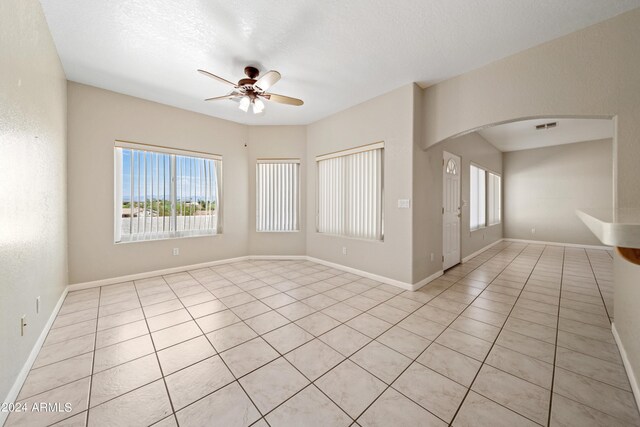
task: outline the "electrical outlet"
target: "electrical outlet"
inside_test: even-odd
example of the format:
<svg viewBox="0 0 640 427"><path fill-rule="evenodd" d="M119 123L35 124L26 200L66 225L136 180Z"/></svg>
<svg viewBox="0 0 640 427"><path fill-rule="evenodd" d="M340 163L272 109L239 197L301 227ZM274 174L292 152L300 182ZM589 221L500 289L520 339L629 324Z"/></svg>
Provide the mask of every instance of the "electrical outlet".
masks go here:
<svg viewBox="0 0 640 427"><path fill-rule="evenodd" d="M179 254L179 248L173 248L173 252L172 250L173 256L178 256Z"/></svg>
<svg viewBox="0 0 640 427"><path fill-rule="evenodd" d="M531 234L534 235L535 235L536 231L535 227L531 229Z"/></svg>
<svg viewBox="0 0 640 427"><path fill-rule="evenodd" d="M40 310L40 297L39 295L36 299L36 314L39 314Z"/></svg>
<svg viewBox="0 0 640 427"><path fill-rule="evenodd" d="M27 327L26 319L26 315L23 315L20 319L20 335L23 336L24 336L26 325Z"/></svg>
<svg viewBox="0 0 640 427"><path fill-rule="evenodd" d="M434 260L434 253L431 253L430 256L430 261L433 262Z"/></svg>
<svg viewBox="0 0 640 427"><path fill-rule="evenodd" d="M345 246L346 247L342 247L342 253L343 255L347 255L347 247Z"/></svg>

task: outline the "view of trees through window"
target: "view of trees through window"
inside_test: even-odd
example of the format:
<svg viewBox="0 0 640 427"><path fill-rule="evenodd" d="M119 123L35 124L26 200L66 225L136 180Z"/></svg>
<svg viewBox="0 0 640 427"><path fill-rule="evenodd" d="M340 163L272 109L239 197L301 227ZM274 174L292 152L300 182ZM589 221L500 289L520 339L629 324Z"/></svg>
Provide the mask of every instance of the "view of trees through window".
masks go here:
<svg viewBox="0 0 640 427"><path fill-rule="evenodd" d="M214 234L218 232L219 185L222 160L116 147L115 157L116 173L116 225L115 236L116 242L188 236L189 235Z"/></svg>

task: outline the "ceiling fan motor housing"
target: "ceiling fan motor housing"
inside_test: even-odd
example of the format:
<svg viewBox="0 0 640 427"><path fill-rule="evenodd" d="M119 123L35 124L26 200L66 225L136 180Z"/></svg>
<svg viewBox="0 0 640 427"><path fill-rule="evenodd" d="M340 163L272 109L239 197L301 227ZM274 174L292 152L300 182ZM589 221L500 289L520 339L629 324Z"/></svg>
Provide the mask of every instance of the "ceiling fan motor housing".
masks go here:
<svg viewBox="0 0 640 427"><path fill-rule="evenodd" d="M259 70L256 68L251 66L247 66L246 68L245 66L244 73L251 79L256 79L259 75Z"/></svg>

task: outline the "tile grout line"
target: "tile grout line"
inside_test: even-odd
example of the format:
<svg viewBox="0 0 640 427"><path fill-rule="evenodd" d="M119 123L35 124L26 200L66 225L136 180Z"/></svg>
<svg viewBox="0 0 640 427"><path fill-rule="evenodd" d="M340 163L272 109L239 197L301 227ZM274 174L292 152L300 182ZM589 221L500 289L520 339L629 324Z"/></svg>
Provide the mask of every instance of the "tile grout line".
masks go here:
<svg viewBox="0 0 640 427"><path fill-rule="evenodd" d="M535 268L539 262L547 247L548 246L544 246L531 270L520 291L511 309L507 315L504 322L501 327L496 338L491 345L481 364L481 365L468 387L466 392L455 413L449 425L452 425L472 389L472 387L478 377L480 372L485 365L486 361L494 347L498 338L504 329L507 322L520 297L526 286L526 284L535 270ZM527 419L531 419L509 408L483 395L482 396L507 409ZM529 247L536 247L529 244L519 252L518 257ZM510 264L517 259L517 255L511 262ZM502 271L506 270L508 267L507 265Z"/></svg>
<svg viewBox="0 0 640 427"><path fill-rule="evenodd" d="M266 342L269 346L273 348L276 353L280 356L270 361L264 365L262 365L259 367L243 375L241 378L243 378L250 374L267 365L280 357L284 358L286 361L304 377L311 382L310 383L302 389L295 393L284 401L279 404L268 412L263 417L267 423L265 416L274 411L279 407L300 393L311 385L313 385L324 395L341 410L352 420L355 420L348 413L330 397L321 389L319 387L315 386L315 381L316 381L320 378L326 374L326 372L315 380L313 381L312 381L294 365L286 359L285 355L281 353L266 340L262 337L263 334L258 334L257 338L262 338L262 340ZM314 336L314 338L299 345L300 346L295 347L284 354L288 354L303 346L312 341L315 339L319 339L319 336L321 336L331 331L332 330L344 325L350 328L352 328L348 325L346 325L346 322L341 322L336 319L331 318L334 320L338 321L340 323L336 326L326 331L322 334L318 336L311 334L310 335ZM290 322L286 324L265 333L265 334L289 325L291 324L295 324L297 321L310 316L314 314L319 313L326 308L336 305L340 303L344 303L344 300L340 301L337 301L336 303L326 307L320 310L316 310L314 307L315 312L308 315L307 315L295 320L296 321L292 321L285 316L284 317ZM378 306L391 299L401 295L403 292L394 295L386 300L380 302L366 311L357 310L362 312L357 315L358 316L354 316L354 318L361 315L361 314L365 313L374 308ZM371 340L356 351L356 352L359 351L367 345L376 340L376 339L363 334L365 336ZM330 369L330 370L343 363L347 360L350 356L349 357L345 357L345 359ZM312 282L306 285L301 285L296 288L312 285L310 284L316 283L322 281L321 279L316 282ZM358 280L354 280L354 281L346 283L342 285L335 286L334 288L337 288L345 285L351 283L355 282ZM248 327L253 330L250 325L246 324L245 320L244 319L240 319L240 321L246 325ZM414 311L418 310L423 307L427 303L422 303L422 305L414 310ZM285 305L285 306L293 304L296 302L301 302L304 300L299 300L295 299L297 300L293 303L292 303ZM360 295L365 292L367 292L368 291L363 291L359 293L356 293L354 296ZM269 311L274 311L282 316L282 314L278 313L276 309L272 309ZM225 350L226 351L243 344L243 343ZM203 397L197 400L200 400L205 397L215 392L215 391L211 393L210 393ZM373 287L369 290L378 288L380 286L378 285L374 287ZM407 314L401 321L405 318L411 314L413 314L413 312ZM198 279L193 276L192 277L199 283ZM369 371L365 369L365 371L372 375ZM324 294L323 292L319 292L318 295L320 294ZM236 380L240 385L242 387L237 378ZM319 341L323 342L326 345L328 345L321 340ZM338 351L333 348L331 348L335 351ZM341 356L345 356L343 355L338 352ZM195 401L191 403L190 404L190 405L194 403L195 403ZM256 280L261 280L258 278L256 278ZM391 329L392 328L388 328L385 332L389 329ZM300 327L300 326L296 324L296 326ZM305 332L309 333L309 332L305 330ZM250 340L246 341L245 342L245 343L249 341L251 341ZM346 299L353 298L351 297L350 297ZM395 326L396 325L392 325L391 327ZM281 293L287 293L285 292L287 291L283 292ZM230 310L233 312L232 308ZM347 322L351 320L350 318ZM381 319L379 319L383 321L385 320ZM188 271L186 272L190 274ZM355 330L358 332L360 331ZM251 338L254 339L256 339L255 338ZM325 270L320 270L323 271ZM256 317L258 316L253 316ZM236 322L239 323L241 322ZM253 331L256 332L258 331ZM243 390L244 392L244 387Z"/></svg>
<svg viewBox="0 0 640 427"><path fill-rule="evenodd" d="M143 313L143 317L148 331L149 331L149 338L152 344L154 351L154 355L156 359L167 395L170 404L171 410L177 425L179 426L177 418L175 414L175 408L170 394L168 388L163 370L159 358L158 353L155 342L151 334L151 331L148 324L147 319L144 315L144 312L142 308L142 302L136 286L134 281L132 281L133 287L135 291ZM156 379L138 388L151 384L158 380ZM158 422L168 418L168 416L156 421Z"/></svg>
<svg viewBox="0 0 640 427"><path fill-rule="evenodd" d="M560 315L561 307L562 291L562 287L564 279L564 275L566 254L566 248L563 248L562 265L562 269L560 281L560 291L558 301L558 306L556 326L556 330L552 371L551 385L549 399L549 407L548 412L547 425L550 426L551 422L552 415L554 386L555 380L556 366L558 350L558 341L559 331Z"/></svg>
<svg viewBox="0 0 640 427"><path fill-rule="evenodd" d="M399 323L407 317L412 314L419 310L426 305L428 305L429 301L428 301L424 303L423 303L413 311L409 313L405 312L407 311L402 310L405 314L405 315L400 321L395 323L396 324L392 324L392 326L386 330L381 334L377 334L379 335L375 338L370 340L365 346L370 344L374 340L384 346L390 348L383 343L382 343L376 340L387 331L393 327L398 325L398 323ZM404 292L399 292L401 293L393 293L393 296L385 300L379 302L374 306L365 311L361 312L358 316L363 313L367 313L375 317L377 318L375 319L385 320L378 317L373 314L368 313L376 307L385 303L394 298L399 297L403 297ZM286 324L288 325L292 323L296 324L295 323L303 318L310 316L317 313L325 314L326 315L325 313L322 313L322 311L330 306L329 306L318 309L314 308L316 307L312 307L314 310L314 312L310 314L294 321L289 321L291 320L287 319L289 322ZM456 281L450 283L448 287L444 289L438 294L433 298L430 301L434 299L438 296L443 292L450 288L454 285L458 283L464 276L462 277L458 277ZM168 286L171 290L176 296L178 301L183 305L183 308L177 310L179 310L186 309L188 312L188 307L184 306L184 304L182 301L181 297L178 297L177 294L175 294L175 290L170 286L172 285L168 285ZM250 294L253 298L254 297L254 301L258 301L262 303L261 298L257 298L250 293L250 291L245 290L241 288L240 288L241 292L245 292ZM326 279L319 279L315 282L314 282L304 285L300 285L293 289L295 289L305 287L318 282L323 282L321 281ZM200 282L195 276L193 276L196 282L197 282L201 285L207 290L203 291L202 292L202 293L207 292L211 294L212 292L201 283ZM311 334L315 336L314 337L313 339L319 339L319 337L330 331L335 328L333 328L331 329L326 331L319 335L317 335ZM248 327L253 330L246 322L246 320L251 319L249 318L245 319L240 319L240 321ZM338 288L353 282L355 282L358 280L350 282L349 282L342 285L338 285L331 289L333 289ZM351 326L345 324L347 323L346 322L338 322L340 323L336 326L334 327L336 328L342 325L346 325L348 327L350 327ZM355 295L353 296L362 296L363 292L364 293L368 291L362 291L358 293L353 294ZM344 300L339 300L332 304L331 306L341 303L344 303ZM279 314L275 309L269 306L269 311L265 313L271 312L273 311ZM474 270L478 268L488 261L488 259L481 264L474 268ZM304 303L304 299L300 300L296 298L293 298L297 300L293 303L297 302L301 302ZM147 317L144 314L144 307L139 307L143 310L143 314L146 322ZM382 285L378 285L376 286L369 289L370 290L375 289L380 287ZM276 354L277 353L281 356L279 357L283 357L285 356L276 350ZM317 292L316 295L322 295L325 293L323 292ZM231 284L229 286L233 285L236 286L240 287L239 286L233 282L231 282ZM454 323L452 322L447 325L445 329L445 330L450 327L451 323ZM474 299L474 300L481 296L483 294L481 293L479 294ZM190 311L189 313L191 316L192 320L196 321L195 320L195 318L191 315ZM306 342L295 348L298 348L307 343L309 342ZM494 255L494 257L504 250L507 248L503 248L498 254ZM272 286L264 282L263 282L265 286ZM262 281L260 279L254 276L255 277L255 281L256 280ZM467 303L467 307L471 305L473 302L473 301L468 304ZM286 293L286 291L284 292L276 288L279 292ZM165 328L161 328L164 329L177 325L172 325ZM524 286L521 290L520 295L524 290ZM264 334L258 334L258 337L260 337ZM307 388L309 386L305 386L303 389L303 390ZM269 270L264 270L264 269L260 271L271 271ZM487 286L484 287L483 291L487 289L486 288ZM203 331L201 329L201 331L205 336L207 338ZM193 304L193 306L200 305L198 304ZM160 315L164 314L171 313L169 312L165 313L163 313ZM345 360L349 358L351 356L347 357L346 356ZM467 275L471 273L472 269L471 271L467 273ZM313 296L305 298L306 299L313 297L314 295ZM157 304L161 304L163 302L158 302L160 303L155 303ZM135 337L131 339L139 338L140 337ZM187 340L183 341L181 341L181 343L186 341L189 341ZM392 350L396 351L398 351L392 348L391 348ZM221 353L216 352L216 354L218 354L219 355ZM152 304L148 306L156 305L154 304ZM179 343L174 344L176 345L181 344ZM94 345L94 352L95 350L95 343ZM517 255L515 259L514 257L514 261L517 258ZM234 312L232 311L234 310L230 309L231 312ZM259 316L259 315L252 317L251 318ZM117 325L119 326L123 326L124 324L122 325ZM290 350L292 351L296 350L294 349ZM203 302L202 304L206 303L207 302ZM286 326L287 325L283 325L282 327ZM513 261L513 260L510 262L511 264ZM352 320L350 319L346 321L349 322L347 321ZM334 366L332 369L333 369L336 367ZM108 304L107 306L110 305L112 304ZM189 273L188 271L185 273ZM137 293L137 289L136 287L136 291ZM514 305L515 307L515 303L514 301ZM74 313L70 313L68 314L72 314ZM156 316L152 316L150 317L154 317ZM225 351L227 350L229 349L225 349ZM297 369L295 366L293 367ZM260 315L263 314L262 312ZM460 316L458 315L459 316L455 318L457 318ZM356 352L359 351L358 349ZM72 356L74 357L78 356L76 355L77 356ZM341 363L345 362L343 361L344 362L339 362ZM213 295L214 297L216 296L214 295ZM222 303L223 305L225 304L223 303ZM300 393L302 391L301 389ZM340 407L339 404L338 407ZM507 268L506 266L505 269ZM325 291L326 292L329 290ZM188 296L190 295L185 295ZM203 317L205 316L200 316ZM508 315L507 318L508 320ZM338 319L333 319L336 320ZM532 322L535 323L537 322ZM278 329L280 328L275 328ZM149 332L150 334L150 329ZM369 338L371 337L366 337ZM270 345L268 342L267 343ZM111 344L114 345L116 344ZM556 350L557 352L557 347ZM289 353L288 351L287 354ZM164 373L163 376L164 378ZM313 383L315 382L310 382Z"/></svg>
<svg viewBox="0 0 640 427"><path fill-rule="evenodd" d="M441 335L448 329L450 325L462 315L462 311L461 313L457 315L455 319L447 325L438 324L445 327L429 344L426 348L419 353L409 364L406 368L402 370L390 384L388 384L384 391L377 396L362 412L358 417L356 421L390 388L397 392L409 400L425 410L437 418L448 424L450 424L445 421L434 413L423 406L400 391L392 387L392 384L414 363L418 363L423 366L420 362L417 362L417 360L424 352L428 350L431 346L438 338ZM412 312L412 315L416 311L427 305L432 300L436 298L441 295L467 276L469 274L478 268L485 263L483 263L477 267L472 270L464 276L459 278L455 281L450 283L450 285L441 291L429 301L428 301L418 308ZM487 262L497 256L502 252L507 249L511 247L511 243L510 245L506 246L499 251L493 256L484 262ZM481 294L476 295L472 301L467 304L466 310L479 296ZM426 366L424 367L438 374L443 375L438 372ZM525 245L522 250L512 259L515 259L526 247ZM501 272L504 271L513 260L502 269ZM466 394L460 403L461 406L466 396ZM489 282L485 285L489 286ZM444 376L449 379L451 378ZM455 419L455 413L454 416Z"/></svg>
<svg viewBox="0 0 640 427"><path fill-rule="evenodd" d="M245 321L245 319L240 318L240 322L236 323L242 323L254 332L258 334L257 336L249 340L239 344L235 346L224 350L227 351L231 349L239 346L247 342L257 338L260 338L276 352L279 356L263 365L262 365L251 371L242 376L241 379L247 376L265 366L280 358L282 358L289 364L305 378L310 382L306 385L302 389L298 391L273 408L262 416L262 419L269 425L268 421L266 420L266 416L275 411L279 407L288 401L292 399L297 395L305 390L310 386L314 386L333 403L342 411L354 422L356 421L339 405L329 396L321 389L315 385L315 381L325 375L324 374L319 377L315 380L311 380L301 371L292 363L285 357L285 354L288 354L296 350L309 343L323 335L343 325L348 326L343 322L341 322L336 319L331 318L339 322L337 326L326 331L322 335L316 336L305 330L295 323L296 322L302 319L313 315L317 313L321 313L324 308L321 310L317 310L313 307L315 311L312 313L295 320L296 321L291 321L290 319L276 311L278 309L274 309L270 307L268 308L272 309L262 314L269 313L267 312L273 311L277 313L287 319L288 323L272 330L268 331L263 334L261 334L256 331L249 325ZM293 324L302 329L307 333L313 336L314 338L299 345L295 347L287 352L283 354L270 343L265 339L261 336L266 334L285 327L292 324ZM282 307L300 302L304 304L302 301L292 297L297 300L293 303L287 304ZM329 370L333 369L349 358L347 357ZM313 282L306 285L301 285L295 289L302 287L305 287L318 282ZM327 308L336 305L344 301L338 301L330 306L324 307ZM244 389L240 383L239 379L236 379L247 395L248 394ZM388 300L385 300L375 305L377 306L383 303ZM333 289L345 285L339 285L331 289ZM362 348L370 343L373 339L367 343ZM328 346L328 345L321 340L319 341ZM317 295L325 294L320 292ZM363 292L356 294L357 295L361 295ZM360 316L363 312L354 317ZM338 351L329 346L332 349L337 352ZM356 281L354 281L344 284L352 283ZM256 300L261 302L259 298ZM400 294L395 294L394 297L396 296ZM228 309L231 310L233 313L233 309ZM261 280L257 278L255 280ZM342 354L338 352L342 357ZM197 281L195 277L193 278ZM323 280L318 280L319 282ZM286 292L281 292L286 294ZM259 410L260 414L262 412ZM376 287L371 289L378 288ZM327 315L325 316L332 317ZM258 315L253 317L260 316ZM389 298L389 299L393 298L393 297ZM369 338L371 337L366 336ZM223 329L225 328L220 328ZM214 332L216 331L211 331ZM215 350L215 345L214 348ZM255 407L255 402L254 405Z"/></svg>
<svg viewBox="0 0 640 427"><path fill-rule="evenodd" d="M187 309L187 312L196 326L198 327L204 337L214 350L216 354L210 357L217 356L235 380L197 399L180 409L180 411L211 395L221 389L235 382L236 382L260 415L260 418L256 422L260 421L260 419L264 419L265 423L269 424L264 417L264 416L251 397L244 388L233 371L231 370L226 361L222 358L221 354L215 347L207 335L197 322L191 313ZM179 296L175 292L175 291L167 281L164 276L161 276L163 280L167 284L178 300L182 303ZM197 283L204 287L189 271L184 272L192 277ZM177 414L174 409L174 415L177 422ZM229 309L226 304L221 301L219 302ZM169 394L168 389L167 392Z"/></svg>
<svg viewBox="0 0 640 427"><path fill-rule="evenodd" d="M93 352L90 381L88 393L87 408L87 412L85 421L85 425L88 425L91 407L91 399L93 382L94 376L95 362L96 348L97 342L98 326L100 307L100 301L102 297L102 288L100 288L98 294L98 302L96 324L96 330L94 339Z"/></svg>
<svg viewBox="0 0 640 427"><path fill-rule="evenodd" d="M596 285L604 307L606 315L609 320L609 324L611 325L611 320L612 316L609 313L609 311L606 302L602 293L598 279L593 268L593 265L589 256L589 254L585 249L585 254L595 281Z"/></svg>
<svg viewBox="0 0 640 427"><path fill-rule="evenodd" d="M357 366L362 369L369 374L381 381L386 386L384 390L366 407L358 415L355 419L348 414L347 415L354 421L352 425L356 424L359 417L363 415L366 411L374 402L378 400L378 399L387 389L391 387L391 385L386 383L387 382L380 378L375 374L371 372L366 368L361 366L356 362L350 359L352 356L363 349L365 347L369 345L374 341L379 344L403 356L408 358L410 360L407 356L399 352L395 349L390 347L383 343L377 340L381 336L383 335L391 329L396 326L410 333L415 334L414 333L403 328L399 325L401 322L411 315L415 314L419 310L428 304L432 300L443 293L457 283L457 282L463 278L458 278L458 280L450 283L447 287L443 289L437 294L432 298L428 301L424 302L415 301L420 303L421 305L410 312L407 312L403 310L397 309L407 314L401 319L397 322L393 324L372 314L368 313L375 308L396 297L401 296L407 291L396 294L392 297L386 300L380 302L374 306L367 310L363 311L359 314L350 319L345 322L340 322L340 325L326 331L322 334L313 339L319 339L319 337L343 325L352 329L366 337L371 340L359 348L350 355L345 357L342 361L321 375L315 380L310 383L315 384L315 382L326 375L338 366L342 364L348 360L355 364ZM366 313L378 319L386 322L392 325L381 333L374 338L371 337L353 328L346 323L354 318L359 316L364 313ZM316 386L317 388L335 404L346 413L343 408L332 400L323 390ZM293 351L298 348L299 348L311 341L309 341L287 352L287 354ZM406 398L417 405L423 407L409 397L402 395ZM335 351L337 351L340 355L344 357L344 355L324 342L325 341L319 340L327 345ZM418 357L434 342L430 340L430 344L418 355ZM399 377L415 360L414 361L409 363L409 365L397 376ZM502 250L493 255L490 259L498 255ZM440 418L428 410L426 410L437 418ZM361 295L367 291L361 292L355 295ZM468 273L480 267L481 266L477 266ZM503 250L509 247L511 245L507 245ZM344 300L337 302L340 303L344 303ZM426 338L416 334L418 336L422 338L427 339ZM295 396L295 393L293 397L292 395L288 400ZM286 402L286 399L284 403L283 401L279 406ZM378 288L380 286L376 286L374 289ZM428 318L424 320L429 320ZM441 326L445 326L440 324L439 324ZM353 297L349 297L348 299ZM343 286L345 285L340 285ZM416 300L411 300L414 301ZM336 320L338 319L333 319ZM294 323L296 322L291 322ZM438 322L433 322L436 323ZM445 329L446 331L446 326Z"/></svg>

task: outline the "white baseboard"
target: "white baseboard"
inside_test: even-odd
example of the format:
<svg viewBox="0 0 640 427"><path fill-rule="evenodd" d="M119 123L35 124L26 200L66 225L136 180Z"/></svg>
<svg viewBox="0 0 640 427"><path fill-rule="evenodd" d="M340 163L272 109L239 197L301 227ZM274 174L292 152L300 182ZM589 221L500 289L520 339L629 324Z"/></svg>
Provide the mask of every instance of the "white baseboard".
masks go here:
<svg viewBox="0 0 640 427"><path fill-rule="evenodd" d="M412 285L412 289L409 290L413 291L416 291L434 280L438 278L444 274L444 270L441 270L427 277Z"/></svg>
<svg viewBox="0 0 640 427"><path fill-rule="evenodd" d="M327 261L317 258L306 256L307 260L330 267L338 269L343 270L350 273L355 274L374 280L384 283L399 287L399 288L411 291L413 290L413 285L409 283L389 278L354 268L331 262Z"/></svg>
<svg viewBox="0 0 640 427"><path fill-rule="evenodd" d="M8 393L3 401L7 403L15 402L22 387L38 355L63 303L68 292L68 285L63 291L47 322L44 326L29 355ZM10 412L0 411L0 425L3 425Z"/></svg>
<svg viewBox="0 0 640 427"><path fill-rule="evenodd" d="M640 407L640 387L636 377L633 369L628 358L628 356L615 326L615 323L612 323L612 332L622 358L624 367L628 377L629 382L633 392L634 397L636 401L637 406Z"/></svg>
<svg viewBox="0 0 640 427"><path fill-rule="evenodd" d="M613 248L609 246L599 245L589 245L569 243L554 242L531 240L521 239L507 238L503 238L502 241L521 243L536 244L552 246L564 246L568 247L588 249L605 250L610 250Z"/></svg>
<svg viewBox="0 0 640 427"><path fill-rule="evenodd" d="M190 265L175 267L164 269L145 272L122 276L79 283L69 285L68 290L70 291L74 291L109 285L121 283L135 280L139 280L154 277L161 275L166 275L185 271L186 270L192 270L230 263L244 261L252 257L247 256L243 256L226 259Z"/></svg>
<svg viewBox="0 0 640 427"><path fill-rule="evenodd" d="M220 260L197 264L145 272L111 278L81 283L72 284L68 286L68 291L74 291L138 280L190 270L214 266L229 263L250 260L306 260L355 274L398 287L405 290L414 291L420 288L444 273L440 271L414 284L393 279L343 265L304 255L250 255L241 257Z"/></svg>
<svg viewBox="0 0 640 427"><path fill-rule="evenodd" d="M308 260L308 257L305 255L250 255L246 258L253 260Z"/></svg>
<svg viewBox="0 0 640 427"><path fill-rule="evenodd" d="M501 238L494 242L485 246L482 248L463 258L461 262L463 263L467 262L481 253L498 244L506 240Z"/></svg>

